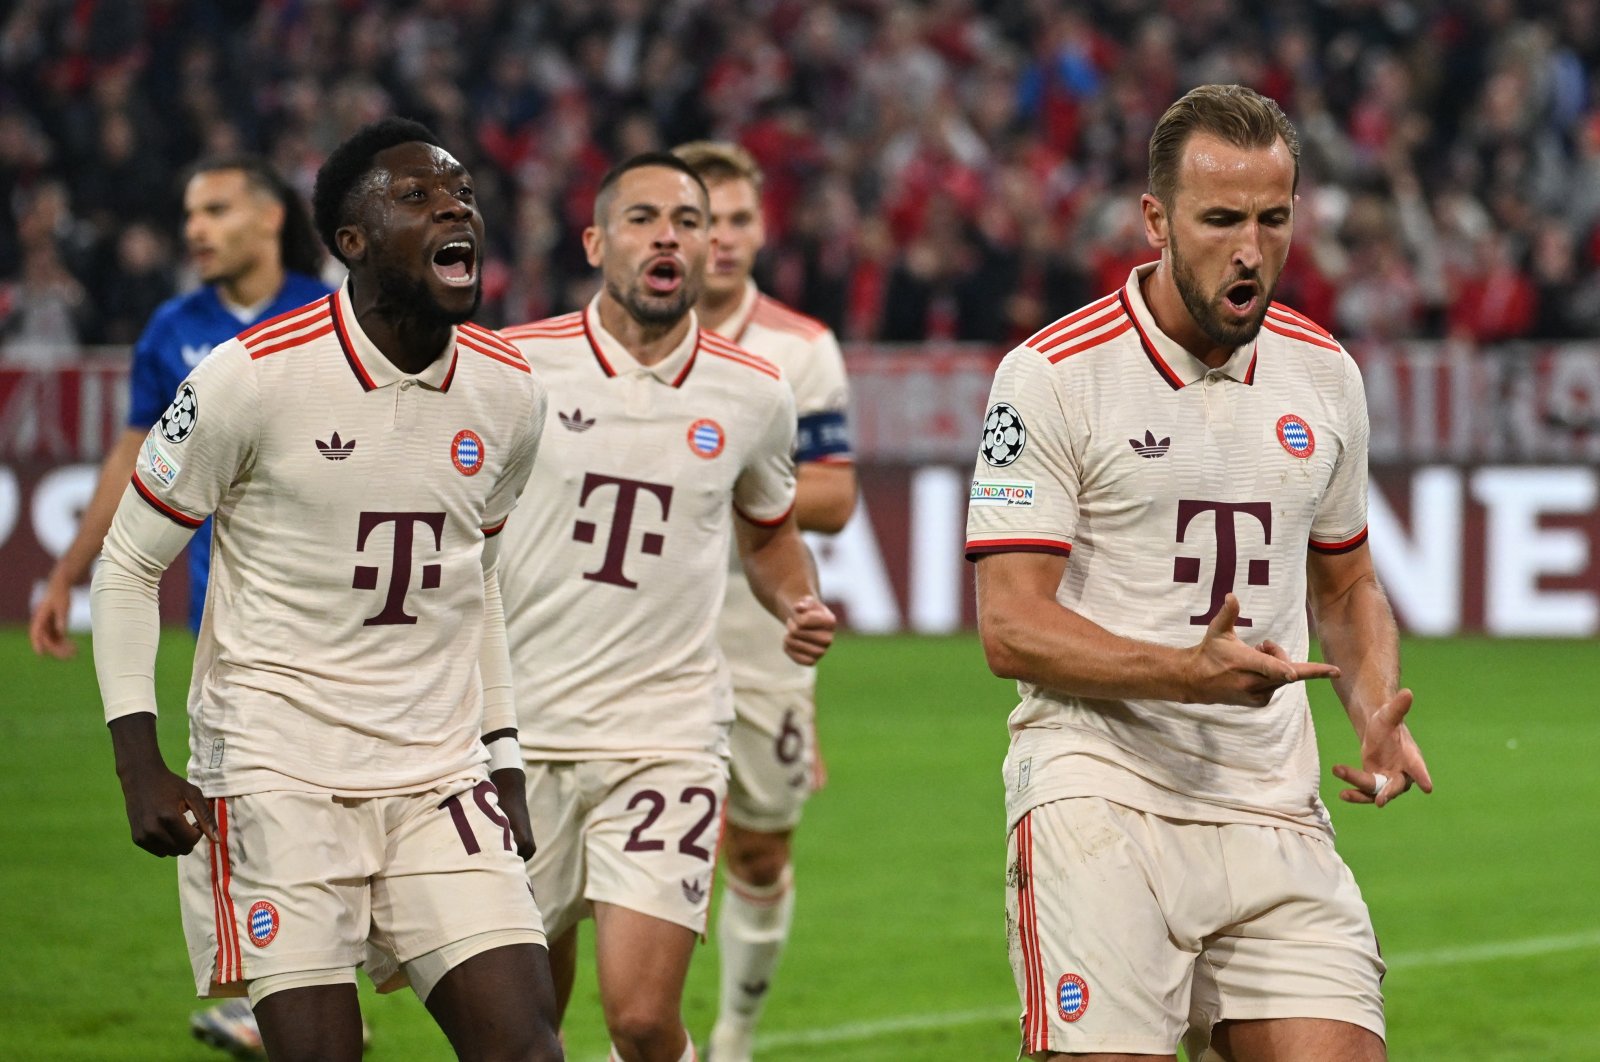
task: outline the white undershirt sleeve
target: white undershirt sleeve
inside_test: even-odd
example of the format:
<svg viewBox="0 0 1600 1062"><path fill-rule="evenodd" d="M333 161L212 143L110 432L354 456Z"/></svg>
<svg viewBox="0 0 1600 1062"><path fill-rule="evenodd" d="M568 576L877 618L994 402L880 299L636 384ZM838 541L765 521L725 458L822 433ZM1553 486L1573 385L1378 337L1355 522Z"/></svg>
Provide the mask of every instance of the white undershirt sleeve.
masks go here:
<svg viewBox="0 0 1600 1062"><path fill-rule="evenodd" d="M104 544L91 589L91 620L95 665L107 722L132 713L157 711L154 671L160 629L158 586L162 574L177 557L195 532L158 513L129 486L125 489Z"/></svg>
<svg viewBox="0 0 1600 1062"><path fill-rule="evenodd" d="M503 604L497 574L499 538L495 536L484 540L482 558L484 585L484 627L481 638L479 664L483 701L482 734L486 735L508 729L516 731L518 724L512 689L512 676Z"/></svg>

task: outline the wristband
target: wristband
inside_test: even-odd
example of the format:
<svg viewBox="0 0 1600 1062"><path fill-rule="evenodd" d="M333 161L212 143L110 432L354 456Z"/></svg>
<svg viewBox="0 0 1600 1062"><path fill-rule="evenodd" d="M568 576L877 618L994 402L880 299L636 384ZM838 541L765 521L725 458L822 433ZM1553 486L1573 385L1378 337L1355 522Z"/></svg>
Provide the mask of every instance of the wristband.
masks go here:
<svg viewBox="0 0 1600 1062"><path fill-rule="evenodd" d="M490 774L503 769L523 770L524 764L517 737L513 735L498 738L488 743L489 759Z"/></svg>

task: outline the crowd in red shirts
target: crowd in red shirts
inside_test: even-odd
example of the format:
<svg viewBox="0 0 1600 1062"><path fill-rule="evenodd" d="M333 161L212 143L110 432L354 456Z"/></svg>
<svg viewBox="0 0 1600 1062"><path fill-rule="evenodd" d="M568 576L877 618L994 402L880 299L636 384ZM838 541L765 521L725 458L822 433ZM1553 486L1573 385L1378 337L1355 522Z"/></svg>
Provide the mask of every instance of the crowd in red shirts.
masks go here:
<svg viewBox="0 0 1600 1062"><path fill-rule="evenodd" d="M1138 211L1149 132L1164 106L1197 82L1246 82L1282 102L1304 141L1295 248L1278 297L1349 340L1450 337L1482 342L1600 336L1600 14L1583 0L540 0L13 0L0 21L0 333L7 351L45 351L132 340L153 305L185 282L178 236L178 184L184 165L209 151L259 149L306 192L325 151L360 123L393 112L429 122L474 172L491 228L484 322L522 321L578 306L595 284L578 243L600 174L627 154L706 136L741 141L765 167L770 240L762 280L779 297L830 322L847 340L1008 342L1122 282L1130 266L1149 259Z"/></svg>

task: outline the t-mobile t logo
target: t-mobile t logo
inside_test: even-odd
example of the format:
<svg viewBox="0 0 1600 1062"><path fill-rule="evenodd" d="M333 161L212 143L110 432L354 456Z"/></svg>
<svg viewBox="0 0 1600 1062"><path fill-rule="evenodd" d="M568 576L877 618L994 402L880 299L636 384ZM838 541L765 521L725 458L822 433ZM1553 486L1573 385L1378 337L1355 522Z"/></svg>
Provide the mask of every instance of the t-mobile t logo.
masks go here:
<svg viewBox="0 0 1600 1062"><path fill-rule="evenodd" d="M1267 502L1232 503L1192 500L1179 500L1177 516L1177 542L1184 542L1191 521L1203 512L1215 513L1214 521L1217 549L1209 607L1203 614L1189 617L1193 625L1205 626L1218 614L1228 593L1234 592L1239 558L1235 528L1235 514L1243 514L1253 518L1261 525L1265 544L1271 545L1271 504ZM1178 556L1174 564L1174 582L1199 583L1201 575L1201 558ZM1248 560L1246 582L1250 586L1263 586L1269 583L1269 560L1261 558ZM1238 627L1252 627L1254 621L1241 614L1234 623Z"/></svg>
<svg viewBox="0 0 1600 1062"><path fill-rule="evenodd" d="M404 606L413 564L414 528L419 524L431 529L435 554L441 549L445 512L361 512L359 518L357 550L363 552L370 533L381 525L392 523L394 527L392 554L393 565L383 608L379 613L365 620L363 625L404 625L418 622L417 617L406 612ZM352 584L354 589L369 590L376 589L380 572L377 566L357 565ZM437 563L422 564L420 590L436 589L440 586L442 567Z"/></svg>
<svg viewBox="0 0 1600 1062"><path fill-rule="evenodd" d="M583 578L632 589L639 585L627 577L624 568L638 496L642 491L653 495L659 503L663 522L669 517L673 486L589 473L584 478L579 500L579 506L586 505L592 493L602 487L613 486L618 490L603 563L596 571L583 573ZM641 536L639 548L642 553L659 557L664 546L664 535L654 532L646 532ZM574 525L573 540L583 543L595 542L597 524L586 520L578 520Z"/></svg>

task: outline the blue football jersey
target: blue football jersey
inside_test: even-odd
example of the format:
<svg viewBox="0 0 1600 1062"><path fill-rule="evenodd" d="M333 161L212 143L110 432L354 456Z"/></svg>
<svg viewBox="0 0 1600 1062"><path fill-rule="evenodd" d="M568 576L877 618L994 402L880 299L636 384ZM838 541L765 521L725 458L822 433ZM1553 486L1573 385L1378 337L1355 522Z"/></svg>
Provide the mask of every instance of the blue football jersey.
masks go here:
<svg viewBox="0 0 1600 1062"><path fill-rule="evenodd" d="M128 427L144 432L159 420L189 372L215 347L257 323L325 297L331 290L320 278L291 272L275 298L254 317L242 320L224 306L215 288L208 285L169 300L158 307L135 345L129 378L130 392ZM190 596L189 624L197 632L205 600L209 570L211 526L208 519L189 544Z"/></svg>

